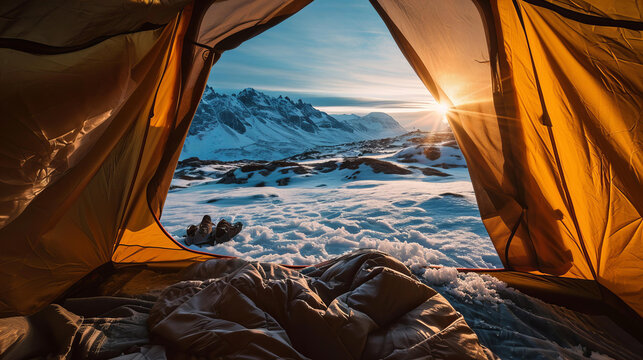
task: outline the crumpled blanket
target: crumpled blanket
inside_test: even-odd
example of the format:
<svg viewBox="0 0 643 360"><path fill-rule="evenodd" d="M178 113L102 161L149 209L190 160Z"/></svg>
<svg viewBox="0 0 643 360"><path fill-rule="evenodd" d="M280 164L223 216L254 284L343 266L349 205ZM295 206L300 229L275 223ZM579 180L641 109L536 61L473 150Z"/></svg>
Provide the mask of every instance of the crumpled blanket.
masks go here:
<svg viewBox="0 0 643 360"><path fill-rule="evenodd" d="M149 343L149 335L147 325L148 315L155 302L139 299L103 296L99 297L68 299L63 305L65 309L83 317L83 321L79 328L74 340L73 358L82 359L109 359Z"/></svg>
<svg viewBox="0 0 643 360"><path fill-rule="evenodd" d="M438 293L415 279L407 267L392 257L374 250L360 250L331 261L299 271L272 264L265 264L237 259L218 259L192 265L182 274L186 280L166 288L150 312L148 324L155 343L162 344L176 357L264 359L278 358L305 359L494 359L494 355L480 343L461 315Z"/></svg>
<svg viewBox="0 0 643 360"><path fill-rule="evenodd" d="M136 299L103 296L105 297L76 298L65 301L62 305L52 304L35 314L28 317L20 316L10 318L0 319L0 358L7 360L40 357L51 359L109 359L127 352L136 351L150 342L147 326L148 314L155 302Z"/></svg>

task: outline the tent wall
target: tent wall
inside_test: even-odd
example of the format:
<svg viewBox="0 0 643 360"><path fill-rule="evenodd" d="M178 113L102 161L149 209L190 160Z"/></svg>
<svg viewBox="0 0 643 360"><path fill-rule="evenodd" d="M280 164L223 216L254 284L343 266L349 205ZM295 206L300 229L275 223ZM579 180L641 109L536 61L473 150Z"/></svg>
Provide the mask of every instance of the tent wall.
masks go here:
<svg viewBox="0 0 643 360"><path fill-rule="evenodd" d="M641 99L643 81L641 15L635 1L593 1L596 7L579 1L506 0L490 1L372 0L403 52L436 99L453 106L449 120L466 157L483 221L506 267L517 270L595 280L619 296L639 313L643 315L643 267L639 264L643 236L641 213L643 202ZM619 22L624 16L637 21Z"/></svg>
<svg viewBox="0 0 643 360"><path fill-rule="evenodd" d="M530 165L540 184L552 184L544 187L546 199L563 213L559 222L566 231L562 239L569 248L580 248L592 272L581 274L586 278L593 278L619 296L643 315L643 267L640 262L643 243L643 129L641 123L643 83L643 39L641 11L636 1L598 2L607 12L596 19L571 16L539 3L526 1L511 9L504 3L499 3L497 10L501 18L509 19L509 12L521 15L523 28L519 28L514 15L512 26L508 21L501 24L506 44L521 41L529 45L532 63L516 61L520 55L507 53L507 61L516 76L515 81L519 104L538 99L531 89L521 89L518 76L531 73L540 91L542 109L538 112L519 105L519 115L531 125L528 139L547 149L547 157L535 159ZM629 24L599 21L630 10L629 15L638 16L638 30L628 29ZM538 177L537 171L545 162L557 164L554 179ZM557 3L582 12L583 8L571 1L557 1ZM528 58L524 48L519 57ZM559 196L564 200L559 205L555 202ZM575 254L575 262L582 262Z"/></svg>
<svg viewBox="0 0 643 360"><path fill-rule="evenodd" d="M305 6L310 1L205 1L185 6L185 1L155 3L142 6L137 1L115 0L106 2L56 3L57 7L43 12L37 1L22 1L11 7L3 5L0 26L0 96L4 121L0 122L1 183L0 194L0 287L0 314L31 313L52 301L66 289L94 269L108 262L160 264L167 266L182 266L192 261L210 259L212 255L186 250L165 233L158 220L183 143L209 74L210 68L223 51L268 28ZM83 12L83 18L76 22L71 20Z"/></svg>
<svg viewBox="0 0 643 360"><path fill-rule="evenodd" d="M2 107L5 120L2 124L2 163L0 205L0 229L16 218L39 193L82 159L115 117L114 111L138 86L142 72L148 70L141 64L136 73L130 72L150 49L156 38L140 35L143 30L157 29L172 19L187 1L170 1L163 6L156 4L146 6L119 0L102 2L70 2L54 1L44 3L36 1L7 2L0 5L0 45L2 49ZM128 11L128 16L122 16L123 8Z"/></svg>
<svg viewBox="0 0 643 360"><path fill-rule="evenodd" d="M2 151L11 181L18 179L29 185L31 181L39 191L26 189L28 204L18 216L0 230L0 277L2 281L0 311L32 312L38 307L49 302L71 284L95 268L109 261L120 224L123 219L127 192L132 178L137 155L131 150L140 145L141 137L151 104L151 96L159 81L172 33L171 27L113 37L87 49L55 55L39 55L2 48L2 95L4 114L10 120L2 123ZM16 188L3 185L3 190ZM91 123L98 118L99 125Z"/></svg>

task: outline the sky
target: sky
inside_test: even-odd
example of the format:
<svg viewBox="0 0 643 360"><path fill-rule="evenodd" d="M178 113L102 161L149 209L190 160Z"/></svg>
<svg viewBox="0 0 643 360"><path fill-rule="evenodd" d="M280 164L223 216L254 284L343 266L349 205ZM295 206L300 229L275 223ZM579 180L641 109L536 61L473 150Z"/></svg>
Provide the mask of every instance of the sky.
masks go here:
<svg viewBox="0 0 643 360"><path fill-rule="evenodd" d="M230 93L249 87L274 95L282 95L308 102L317 108L330 114L354 114L363 115L375 111L386 112L408 129L430 130L441 124L442 115L435 112L435 102L401 53L380 17L367 0L316 0L292 17L232 50L225 53L212 70L208 82L217 92Z"/></svg>

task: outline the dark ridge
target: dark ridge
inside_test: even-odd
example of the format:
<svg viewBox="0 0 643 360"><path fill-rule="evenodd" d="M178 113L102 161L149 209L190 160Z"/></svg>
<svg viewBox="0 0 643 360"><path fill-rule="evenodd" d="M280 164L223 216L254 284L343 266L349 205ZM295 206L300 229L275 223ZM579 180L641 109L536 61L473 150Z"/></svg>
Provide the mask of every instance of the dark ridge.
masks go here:
<svg viewBox="0 0 643 360"><path fill-rule="evenodd" d="M443 172L436 169L430 168L422 168L420 169L423 174L427 176L434 176L447 177L452 175Z"/></svg>
<svg viewBox="0 0 643 360"><path fill-rule="evenodd" d="M360 165L364 164L370 166L376 174L377 173L392 174L407 175L412 173L412 171L389 162L371 158L347 158L340 164L340 169L349 169L354 170L358 169Z"/></svg>

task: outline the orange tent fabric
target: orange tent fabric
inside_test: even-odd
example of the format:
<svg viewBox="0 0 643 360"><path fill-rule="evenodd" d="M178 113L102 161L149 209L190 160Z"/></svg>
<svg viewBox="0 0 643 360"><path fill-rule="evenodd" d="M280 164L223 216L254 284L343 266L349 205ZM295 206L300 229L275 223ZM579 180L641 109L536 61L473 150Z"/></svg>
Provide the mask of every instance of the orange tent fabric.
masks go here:
<svg viewBox="0 0 643 360"><path fill-rule="evenodd" d="M222 52L284 19L304 6L309 1L238 1L189 3L178 1L139 6L135 2L114 0L105 5L101 2L73 4L60 1L58 11L43 13L35 3L26 1L3 10L1 44L0 95L5 121L1 122L0 229L0 273L1 283L0 314L31 313L51 301L92 270L108 262L182 265L213 256L186 250L164 233L158 219L191 120L205 85L210 68ZM74 23L73 31L49 31L51 26ZM84 25L69 20L79 13L87 14ZM39 21L42 27L31 27Z"/></svg>
<svg viewBox="0 0 643 360"><path fill-rule="evenodd" d="M522 0L475 1L373 0L403 52L436 99L453 107L448 117L468 163L483 221L506 267L515 270L594 280L619 296L639 313L643 315L643 267L641 263L643 192L643 129L641 125L641 95L643 91L643 51L641 13L636 1L566 1Z"/></svg>
<svg viewBox="0 0 643 360"><path fill-rule="evenodd" d="M311 0L237 0L192 2L185 0L143 3L129 0L115 0L72 3L56 0L46 3L24 0L0 6L0 105L4 119L0 124L0 314L31 313L52 301L88 273L105 263L179 266L213 257L185 249L166 234L158 221L179 154L212 65L226 51L297 12ZM436 99L452 107L448 118L468 163L482 218L505 266L517 271L595 280L643 315L643 269L641 265L643 186L641 99L643 88L641 14L637 1L593 0L371 0L414 69Z"/></svg>

